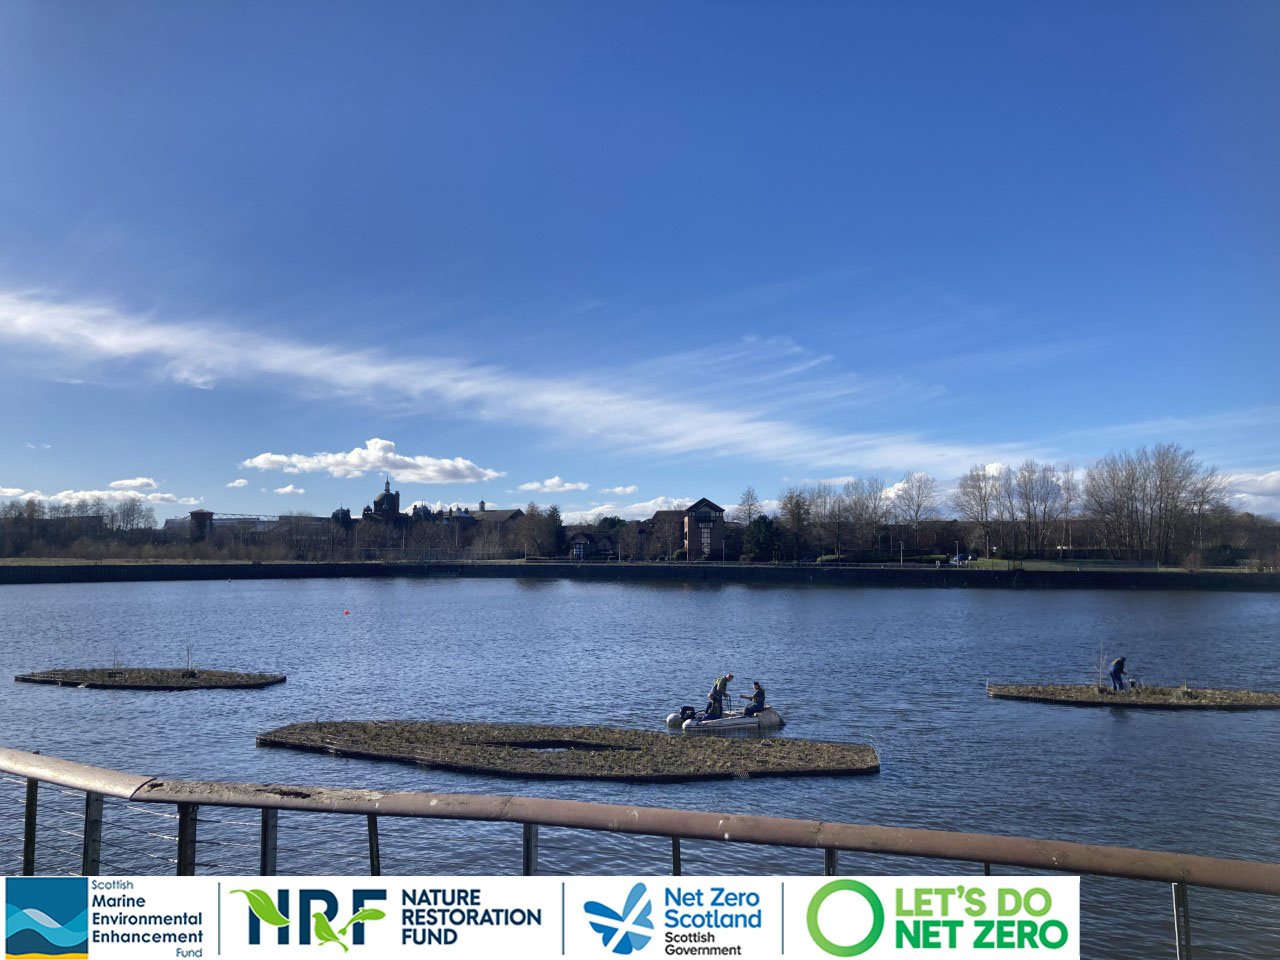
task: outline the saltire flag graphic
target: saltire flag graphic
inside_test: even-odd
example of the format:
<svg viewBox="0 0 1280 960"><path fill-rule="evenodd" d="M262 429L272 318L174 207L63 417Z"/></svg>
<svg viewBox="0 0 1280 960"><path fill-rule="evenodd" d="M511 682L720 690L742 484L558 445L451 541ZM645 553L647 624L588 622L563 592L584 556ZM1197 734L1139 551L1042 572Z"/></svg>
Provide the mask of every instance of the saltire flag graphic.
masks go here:
<svg viewBox="0 0 1280 960"><path fill-rule="evenodd" d="M603 944L607 947L612 944L612 952L619 955L626 955L643 948L651 938L654 927L651 919L652 901L645 898L646 888L645 883L639 882L632 887L621 913L597 901L588 901L583 908L588 915L600 918L599 920L589 920L591 928L602 937Z"/></svg>

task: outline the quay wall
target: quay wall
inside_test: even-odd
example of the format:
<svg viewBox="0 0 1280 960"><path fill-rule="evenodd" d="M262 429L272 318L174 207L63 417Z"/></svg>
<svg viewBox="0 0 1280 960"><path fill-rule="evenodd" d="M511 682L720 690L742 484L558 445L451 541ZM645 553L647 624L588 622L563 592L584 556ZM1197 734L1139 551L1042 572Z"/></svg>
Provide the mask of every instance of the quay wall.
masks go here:
<svg viewBox="0 0 1280 960"><path fill-rule="evenodd" d="M606 582L667 582L819 585L856 587L1184 590L1280 592L1280 573L1246 572L999 570L911 567L827 567L812 565L771 565L682 563L458 562L404 563L374 562L348 563L106 563L0 564L0 585L14 584L369 577L439 578L445 577L566 579Z"/></svg>

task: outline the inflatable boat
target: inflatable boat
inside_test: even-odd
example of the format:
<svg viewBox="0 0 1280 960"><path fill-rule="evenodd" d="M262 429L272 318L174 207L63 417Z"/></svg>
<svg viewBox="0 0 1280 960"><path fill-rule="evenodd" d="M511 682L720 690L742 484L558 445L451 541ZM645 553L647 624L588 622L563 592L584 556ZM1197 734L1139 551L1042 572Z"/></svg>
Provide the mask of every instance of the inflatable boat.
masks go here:
<svg viewBox="0 0 1280 960"><path fill-rule="evenodd" d="M680 711L667 716L667 727L682 729L687 732L746 731L763 731L780 729L784 724L784 720L777 710L767 705L763 710L753 716L745 716L743 711L728 711L719 718L709 720L704 718L704 714L689 707L685 707Z"/></svg>

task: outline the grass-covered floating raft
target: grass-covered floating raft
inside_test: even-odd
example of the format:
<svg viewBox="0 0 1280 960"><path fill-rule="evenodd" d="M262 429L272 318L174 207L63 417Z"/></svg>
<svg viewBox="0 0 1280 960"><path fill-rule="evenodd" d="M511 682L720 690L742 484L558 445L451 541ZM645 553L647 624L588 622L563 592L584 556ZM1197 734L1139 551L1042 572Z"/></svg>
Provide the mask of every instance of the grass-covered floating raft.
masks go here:
<svg viewBox="0 0 1280 960"><path fill-rule="evenodd" d="M1089 684L987 684L988 696L994 698L1089 707L1098 707L1193 710L1235 710L1280 709L1280 692L1180 687L1141 686L1137 689L1119 692Z"/></svg>
<svg viewBox="0 0 1280 960"><path fill-rule="evenodd" d="M15 676L16 682L82 687L94 689L115 689L153 691L175 691L205 689L258 689L286 682L286 676L277 674L234 672L208 669L136 667L113 667L107 668L57 669Z"/></svg>
<svg viewBox="0 0 1280 960"><path fill-rule="evenodd" d="M880 764L875 750L868 745L775 738L693 738L653 732L605 727L379 721L321 721L292 724L257 736L258 746L282 747L356 758L386 760L457 772L537 779L590 779L645 783L785 776L838 776L876 773Z"/></svg>

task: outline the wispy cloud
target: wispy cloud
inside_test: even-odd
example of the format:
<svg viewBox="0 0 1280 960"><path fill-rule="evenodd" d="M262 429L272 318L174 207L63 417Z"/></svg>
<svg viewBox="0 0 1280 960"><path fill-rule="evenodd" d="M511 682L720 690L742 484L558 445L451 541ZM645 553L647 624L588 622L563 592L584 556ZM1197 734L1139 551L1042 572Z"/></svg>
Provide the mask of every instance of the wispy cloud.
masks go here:
<svg viewBox="0 0 1280 960"><path fill-rule="evenodd" d="M600 492L607 494L622 495L629 495L635 493L638 489L638 485L622 485L620 486L600 488Z"/></svg>
<svg viewBox="0 0 1280 960"><path fill-rule="evenodd" d="M289 474L326 473L337 478L357 478L370 471L386 473L399 482L430 484L479 482L503 476L503 472L480 467L471 461L462 458L442 459L423 455L409 456L398 453L394 442L378 438L370 438L365 445L346 452L305 454L277 454L268 452L243 460L240 467L264 470L279 470Z"/></svg>
<svg viewBox="0 0 1280 960"><path fill-rule="evenodd" d="M135 477L131 478L112 481L107 485L112 489L129 490L135 490L154 489L158 487L157 483L153 478L147 477Z"/></svg>
<svg viewBox="0 0 1280 960"><path fill-rule="evenodd" d="M567 482L557 475L541 481L527 482L519 485L517 489L523 491L546 493L555 493L573 491L584 491L589 488L589 484L584 482Z"/></svg>
<svg viewBox="0 0 1280 960"><path fill-rule="evenodd" d="M238 478L224 485L228 488L235 489L246 487L248 484L248 480L243 478Z"/></svg>
<svg viewBox="0 0 1280 960"><path fill-rule="evenodd" d="M274 489L274 493L282 495L301 495L306 493L305 488L299 488L292 484L288 484L288 485Z"/></svg>
<svg viewBox="0 0 1280 960"><path fill-rule="evenodd" d="M27 441L24 445L27 449L39 451L52 449L51 443L43 442L39 442Z"/></svg>
<svg viewBox="0 0 1280 960"><path fill-rule="evenodd" d="M533 427L633 454L725 456L818 469L961 471L971 463L997 456L1013 460L1028 453L1022 446L937 442L909 432L838 431L810 422L819 400L856 399L873 387L852 374L837 371L821 383L814 372L832 366L829 360L782 340L750 339L724 346L723 361L702 350L680 355L672 362L690 364L711 360L719 365L709 378L716 386L700 393L673 393L661 363L628 377L558 379L524 375L499 366L446 357L391 356L374 350L342 348L263 335L247 328L215 323L164 322L91 303L55 301L25 294L0 292L0 338L82 362L143 365L176 381L210 388L220 382L274 380L356 399L392 398L411 409L451 407L477 419ZM742 389L742 377L750 377L751 390Z"/></svg>

